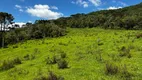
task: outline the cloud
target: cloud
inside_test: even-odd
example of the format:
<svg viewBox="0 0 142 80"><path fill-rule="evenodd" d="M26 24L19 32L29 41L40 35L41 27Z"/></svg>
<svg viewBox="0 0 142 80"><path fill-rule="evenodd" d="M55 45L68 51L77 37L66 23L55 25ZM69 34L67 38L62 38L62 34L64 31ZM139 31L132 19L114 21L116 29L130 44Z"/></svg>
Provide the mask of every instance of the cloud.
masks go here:
<svg viewBox="0 0 142 80"><path fill-rule="evenodd" d="M12 25L18 24L16 25L19 25L19 27L24 27L22 26L27 24L23 22L16 22ZM8 27L13 27L11 25Z"/></svg>
<svg viewBox="0 0 142 80"><path fill-rule="evenodd" d="M19 9L20 13L21 12L25 11L23 9Z"/></svg>
<svg viewBox="0 0 142 80"><path fill-rule="evenodd" d="M88 2L81 0L77 0L76 2L72 1L71 3L76 4L78 4L84 7L85 8L89 7L88 6Z"/></svg>
<svg viewBox="0 0 142 80"><path fill-rule="evenodd" d="M32 21L28 21L28 23L32 23Z"/></svg>
<svg viewBox="0 0 142 80"><path fill-rule="evenodd" d="M106 9L108 10L110 10L119 9L123 7L119 7L111 6Z"/></svg>
<svg viewBox="0 0 142 80"><path fill-rule="evenodd" d="M15 5L16 8L23 8L19 5Z"/></svg>
<svg viewBox="0 0 142 80"><path fill-rule="evenodd" d="M93 4L95 5L93 6L98 6L102 3L101 0L88 0Z"/></svg>
<svg viewBox="0 0 142 80"><path fill-rule="evenodd" d="M27 8L26 12L32 15L33 16L40 17L38 18L51 19L56 19L63 16L63 14L59 12L56 12L51 10L52 8L47 5L43 5L40 4L36 5L32 8L33 7Z"/></svg>
<svg viewBox="0 0 142 80"><path fill-rule="evenodd" d="M70 2L73 4L77 4L83 6L85 8L86 8L90 5L88 4L93 4L95 6L100 6L102 2L100 1L102 0L78 0Z"/></svg>
<svg viewBox="0 0 142 80"><path fill-rule="evenodd" d="M58 7L54 6L51 6L51 9L58 10Z"/></svg>
<svg viewBox="0 0 142 80"><path fill-rule="evenodd" d="M119 1L119 3L123 6L127 6L127 4L123 2Z"/></svg>
<svg viewBox="0 0 142 80"><path fill-rule="evenodd" d="M15 5L16 9L19 9L20 12L23 12L24 11L20 5Z"/></svg>
<svg viewBox="0 0 142 80"><path fill-rule="evenodd" d="M127 7L127 4L121 1L114 0L111 2L116 3L125 7L126 5Z"/></svg>

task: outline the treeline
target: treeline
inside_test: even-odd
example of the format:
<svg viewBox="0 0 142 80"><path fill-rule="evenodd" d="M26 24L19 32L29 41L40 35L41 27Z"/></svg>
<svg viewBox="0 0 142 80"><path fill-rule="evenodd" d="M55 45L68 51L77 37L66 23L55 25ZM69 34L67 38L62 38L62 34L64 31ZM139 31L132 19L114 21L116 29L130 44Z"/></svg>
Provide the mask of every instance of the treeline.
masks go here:
<svg viewBox="0 0 142 80"><path fill-rule="evenodd" d="M9 31L5 34L5 44L12 44L22 41L34 39L39 39L47 37L57 37L65 35L65 29L59 27L53 23L47 23L43 24L27 24L26 27L21 28L13 29Z"/></svg>
<svg viewBox="0 0 142 80"><path fill-rule="evenodd" d="M33 25L32 23L28 23L24 26L26 27L18 28L16 26L12 26L12 28L10 28L7 26L13 24L14 17L10 14L5 12L0 12L0 47L5 47L9 44L12 44L27 40L36 39L38 39L48 37L57 37L65 35L65 28L61 27L60 27L53 22L51 21L46 22L42 21L44 23L39 22L40 20L36 22Z"/></svg>
<svg viewBox="0 0 142 80"><path fill-rule="evenodd" d="M62 27L65 26L67 26L73 28L79 28L90 27L88 28L97 27L101 27L106 29L110 28L108 29L138 29L136 30L142 29L142 3L139 4L134 6L132 6L116 10L105 10L94 12L93 12L86 14L78 14L72 15L69 17L63 17L56 20L53 20L55 24L56 24Z"/></svg>

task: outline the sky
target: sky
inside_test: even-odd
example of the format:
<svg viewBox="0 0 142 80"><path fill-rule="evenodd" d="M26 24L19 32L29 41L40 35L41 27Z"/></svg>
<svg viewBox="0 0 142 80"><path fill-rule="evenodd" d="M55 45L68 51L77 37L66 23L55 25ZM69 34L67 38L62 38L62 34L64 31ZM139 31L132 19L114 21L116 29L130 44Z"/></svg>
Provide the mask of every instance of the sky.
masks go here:
<svg viewBox="0 0 142 80"><path fill-rule="evenodd" d="M137 4L141 2L142 2L142 0L1 0L0 5L0 12L5 12L9 13L13 15L15 19L14 22L24 24L22 23L30 22L34 22L35 20L44 19L50 20L51 19L56 19L60 17L67 17L73 14L80 13L88 13L93 11L104 10L115 9L122 8L128 6Z"/></svg>

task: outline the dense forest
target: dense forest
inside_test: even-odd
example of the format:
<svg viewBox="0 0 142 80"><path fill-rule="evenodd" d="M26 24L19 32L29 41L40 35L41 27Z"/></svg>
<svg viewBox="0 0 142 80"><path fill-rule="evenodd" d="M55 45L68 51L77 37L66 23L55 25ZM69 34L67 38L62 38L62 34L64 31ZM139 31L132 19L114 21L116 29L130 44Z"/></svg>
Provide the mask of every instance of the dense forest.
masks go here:
<svg viewBox="0 0 142 80"><path fill-rule="evenodd" d="M100 27L106 29L125 29L130 30L128 29L141 30L142 28L142 3L140 3L140 4L115 10L103 10L86 14L80 13L72 15L69 17L62 17L58 19L54 20L36 20L34 24L27 23L25 27L21 28L9 28L9 31L4 31L5 29L2 30L2 26L4 26L4 27L9 24L12 24L12 22L14 19L12 15L10 14L1 12L0 15L1 30L0 34L0 47L4 46L5 43L5 46L9 44L13 44L18 42L33 39L38 39L46 37L57 37L62 36L66 34L66 30L65 32L66 27L77 28L83 28L87 27L89 28L96 27Z"/></svg>
<svg viewBox="0 0 142 80"><path fill-rule="evenodd" d="M140 3L140 4L128 7L122 8L123 9L111 10L103 10L95 12L93 12L86 14L81 13L83 14L81 14L79 13L66 18L64 17L60 18L56 20L53 21L58 25L63 26L68 26L74 28L79 28L90 27L88 28L97 27L101 27L107 29L107 28L114 29L142 29L142 3Z"/></svg>

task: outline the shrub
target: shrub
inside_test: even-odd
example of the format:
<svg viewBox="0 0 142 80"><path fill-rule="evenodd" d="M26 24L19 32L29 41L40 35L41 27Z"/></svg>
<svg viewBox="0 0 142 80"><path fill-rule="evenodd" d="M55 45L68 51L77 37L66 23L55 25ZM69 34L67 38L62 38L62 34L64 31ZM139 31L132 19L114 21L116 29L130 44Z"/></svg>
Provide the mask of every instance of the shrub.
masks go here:
<svg viewBox="0 0 142 80"><path fill-rule="evenodd" d="M26 60L30 60L30 55L28 54L24 56L25 61Z"/></svg>
<svg viewBox="0 0 142 80"><path fill-rule="evenodd" d="M140 33L136 35L136 38L142 38L142 33Z"/></svg>
<svg viewBox="0 0 142 80"><path fill-rule="evenodd" d="M124 57L122 56L127 56L129 58L133 57L132 56L130 52L130 48L126 48L124 45L120 50L120 52L119 56Z"/></svg>
<svg viewBox="0 0 142 80"><path fill-rule="evenodd" d="M46 80L58 80L57 74L56 76L54 73L50 71L48 77L48 79Z"/></svg>
<svg viewBox="0 0 142 80"><path fill-rule="evenodd" d="M58 76L51 71L50 70L48 76L44 75L41 74L43 73L38 74L37 77L36 77L32 80L63 80L65 79L61 76Z"/></svg>
<svg viewBox="0 0 142 80"><path fill-rule="evenodd" d="M64 53L61 53L60 57L61 55L61 58L66 58L66 53L62 52Z"/></svg>
<svg viewBox="0 0 142 80"><path fill-rule="evenodd" d="M14 59L13 62L15 64L21 64L22 63L20 59L18 57Z"/></svg>
<svg viewBox="0 0 142 80"><path fill-rule="evenodd" d="M4 60L1 67L2 70L7 70L14 67L14 65L21 64L22 63L20 59L18 57L13 60Z"/></svg>
<svg viewBox="0 0 142 80"><path fill-rule="evenodd" d="M105 69L105 73L108 75L109 74L113 75L118 73L118 66L117 66L114 64L110 63L106 63Z"/></svg>
<svg viewBox="0 0 142 80"><path fill-rule="evenodd" d="M46 64L52 64L52 60L48 57L46 60Z"/></svg>
<svg viewBox="0 0 142 80"><path fill-rule="evenodd" d="M18 48L18 46L16 45L14 46L12 47L14 48Z"/></svg>
<svg viewBox="0 0 142 80"><path fill-rule="evenodd" d="M2 70L7 70L14 67L14 65L13 61L5 60L4 60L1 67Z"/></svg>
<svg viewBox="0 0 142 80"><path fill-rule="evenodd" d="M54 56L51 58L48 57L46 60L46 63L49 64L56 64L59 59L55 56Z"/></svg>
<svg viewBox="0 0 142 80"><path fill-rule="evenodd" d="M57 62L59 70L60 69L68 68L68 62L63 59L62 59Z"/></svg>

